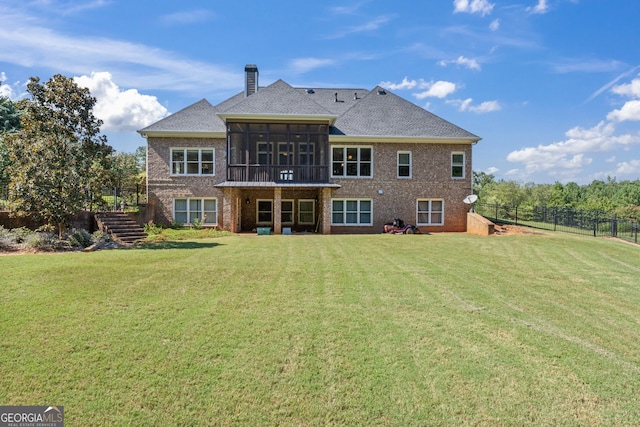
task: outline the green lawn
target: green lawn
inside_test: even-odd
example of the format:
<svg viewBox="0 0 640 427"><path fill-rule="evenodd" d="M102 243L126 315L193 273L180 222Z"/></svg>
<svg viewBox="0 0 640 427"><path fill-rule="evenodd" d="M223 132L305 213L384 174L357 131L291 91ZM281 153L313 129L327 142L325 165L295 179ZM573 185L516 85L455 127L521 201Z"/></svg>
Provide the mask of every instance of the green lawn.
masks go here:
<svg viewBox="0 0 640 427"><path fill-rule="evenodd" d="M133 249L82 253L0 256L0 405L64 405L66 426L248 425L343 426L467 425L480 426L586 426L639 425L640 410L640 247L611 240L550 233L541 235L476 237L463 234L337 236L307 235L281 236L232 236L196 241L165 241Z"/></svg>

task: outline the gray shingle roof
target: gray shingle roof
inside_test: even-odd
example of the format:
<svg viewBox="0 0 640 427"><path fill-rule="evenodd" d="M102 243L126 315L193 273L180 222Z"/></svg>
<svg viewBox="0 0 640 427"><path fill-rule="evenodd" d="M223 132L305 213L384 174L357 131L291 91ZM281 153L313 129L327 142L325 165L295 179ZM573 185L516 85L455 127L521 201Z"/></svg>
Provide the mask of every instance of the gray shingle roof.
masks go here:
<svg viewBox="0 0 640 427"><path fill-rule="evenodd" d="M222 114L229 115L288 115L309 116L313 115L326 116L333 114L311 99L303 93L296 90L282 80L278 80L269 86L262 88L257 92L237 103L221 111Z"/></svg>
<svg viewBox="0 0 640 427"><path fill-rule="evenodd" d="M209 103L206 99L203 99L139 131L139 133L158 132L166 133L175 132L198 133L226 132L226 125L216 115L217 109Z"/></svg>
<svg viewBox="0 0 640 427"><path fill-rule="evenodd" d="M246 116L316 116L324 118L330 117L336 119L331 129L331 135L359 137L389 137L435 139L460 139L476 141L481 139L473 134L380 87L371 90L361 89L294 88L282 80L278 80L246 98L242 92L214 106L204 99L157 122L139 131L141 133L224 133L227 129L221 117Z"/></svg>
<svg viewBox="0 0 640 427"><path fill-rule="evenodd" d="M400 97L378 86L337 119L331 131L332 135L363 136L385 136L406 137L479 139L478 137L455 125Z"/></svg>

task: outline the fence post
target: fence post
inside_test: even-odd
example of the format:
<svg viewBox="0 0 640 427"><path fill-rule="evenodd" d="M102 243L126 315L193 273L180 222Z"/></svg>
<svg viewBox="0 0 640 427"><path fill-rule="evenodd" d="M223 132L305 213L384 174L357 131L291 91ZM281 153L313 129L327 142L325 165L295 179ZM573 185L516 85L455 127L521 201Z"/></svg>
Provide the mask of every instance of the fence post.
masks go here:
<svg viewBox="0 0 640 427"><path fill-rule="evenodd" d="M614 213L611 223L611 237L617 237L617 214Z"/></svg>
<svg viewBox="0 0 640 427"><path fill-rule="evenodd" d="M515 224L518 225L518 206L516 206L515 209Z"/></svg>
<svg viewBox="0 0 640 427"><path fill-rule="evenodd" d="M498 219L498 212L499 206L497 202L496 201L495 210L495 221L498 222L499 222Z"/></svg>
<svg viewBox="0 0 640 427"><path fill-rule="evenodd" d="M558 206L554 207L554 230L555 232L557 228L558 216Z"/></svg>

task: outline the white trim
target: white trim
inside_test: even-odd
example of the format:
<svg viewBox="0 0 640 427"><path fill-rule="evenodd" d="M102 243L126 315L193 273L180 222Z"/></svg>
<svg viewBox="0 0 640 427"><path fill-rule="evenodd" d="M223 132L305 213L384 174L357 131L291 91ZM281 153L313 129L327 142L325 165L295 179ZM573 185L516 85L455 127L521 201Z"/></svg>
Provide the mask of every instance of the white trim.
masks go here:
<svg viewBox="0 0 640 427"><path fill-rule="evenodd" d="M330 144L342 145L352 143L417 143L440 144L475 144L483 138L475 137L460 138L456 137L418 137L408 136L406 137L389 135L385 136L333 135L329 134L329 140Z"/></svg>
<svg viewBox="0 0 640 427"><path fill-rule="evenodd" d="M451 151L450 164L450 175L452 179L461 180L466 178L466 152L454 151L452 153ZM454 166L455 167L462 167L462 176L454 176L453 171ZM456 155L462 155L462 164L456 163L454 165L453 157Z"/></svg>
<svg viewBox="0 0 640 427"><path fill-rule="evenodd" d="M330 178L347 179L371 179L374 175L374 149L372 145L335 145L328 148L330 149L329 158ZM358 167L358 175L346 175L347 170L346 159L348 149L354 149L354 148L358 150L358 158L355 163ZM333 156L333 150L337 148L342 148L344 151L342 162L343 171L343 175L333 175L333 168L334 161ZM361 159L361 149L371 149L371 157L369 162L370 168L370 175L360 175L360 165L363 163Z"/></svg>
<svg viewBox="0 0 640 427"><path fill-rule="evenodd" d="M402 151L397 151L397 165L396 170L398 179L411 179L412 177L412 152L407 150L400 150ZM401 166L408 166L400 163L400 155L403 154L408 154L409 156L409 165L408 163L409 171L409 175L407 176L401 176L399 172Z"/></svg>
<svg viewBox="0 0 640 427"><path fill-rule="evenodd" d="M197 200L201 202L200 210L199 214L202 219L204 217L205 221L201 222L201 225L209 227L216 226L218 225L218 212L219 206L217 197L175 197L172 201L172 218L175 223L177 221L176 216L176 200L185 200L186 204L186 211L181 210L180 212L186 214L187 221L183 222L179 221L185 225L191 225L190 219L192 213L190 208L192 200ZM205 205L205 201L215 201L216 204L215 209L215 215L214 222L206 222Z"/></svg>
<svg viewBox="0 0 640 427"><path fill-rule="evenodd" d="M416 200L416 226L444 226L445 220L445 204L444 199L440 198L420 198ZM419 206L420 202L428 202L428 211L420 211ZM432 206L433 202L441 202L441 210L437 211L433 211ZM431 216L435 214L440 214L441 222L433 222ZM420 222L420 213L428 215L428 222Z"/></svg>
<svg viewBox="0 0 640 427"><path fill-rule="evenodd" d="M330 201L330 208L331 226L373 226L373 200L369 198L332 198ZM356 213L357 217L357 223L348 223L346 220L346 216L348 212L346 209L346 202L357 201L357 209ZM342 212L342 222L334 222L334 202L341 201L345 204L343 206L344 210ZM362 201L370 202L370 211L368 211L370 218L370 222L366 223L360 222L361 216L364 213L361 209L361 203ZM354 212L349 212L353 214Z"/></svg>
<svg viewBox="0 0 640 427"><path fill-rule="evenodd" d="M171 147L170 151L169 168L170 176L196 176L211 177L215 176L216 162L216 155L214 147ZM202 151L210 151L213 153L212 164L212 174L202 174ZM187 173L188 168L187 151L198 151L198 173ZM174 173L174 164L173 157L174 151L177 152L182 151L184 156L183 165L184 163L184 173Z"/></svg>

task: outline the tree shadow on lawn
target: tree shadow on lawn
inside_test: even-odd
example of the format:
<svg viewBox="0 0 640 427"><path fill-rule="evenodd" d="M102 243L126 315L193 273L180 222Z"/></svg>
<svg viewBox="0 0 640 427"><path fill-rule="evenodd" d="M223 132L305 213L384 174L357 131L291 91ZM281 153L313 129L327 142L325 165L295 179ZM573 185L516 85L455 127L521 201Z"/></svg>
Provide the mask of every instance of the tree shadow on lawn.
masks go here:
<svg viewBox="0 0 640 427"><path fill-rule="evenodd" d="M160 242L148 242L137 245L131 248L132 249L158 250L167 249L198 249L213 248L221 245L220 243L214 242L207 242L185 241L164 241Z"/></svg>

